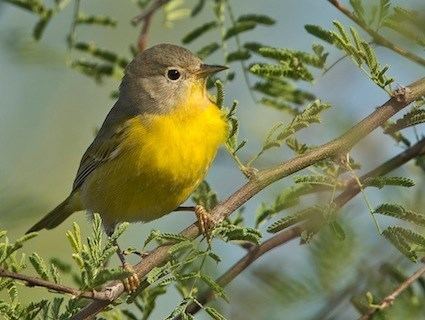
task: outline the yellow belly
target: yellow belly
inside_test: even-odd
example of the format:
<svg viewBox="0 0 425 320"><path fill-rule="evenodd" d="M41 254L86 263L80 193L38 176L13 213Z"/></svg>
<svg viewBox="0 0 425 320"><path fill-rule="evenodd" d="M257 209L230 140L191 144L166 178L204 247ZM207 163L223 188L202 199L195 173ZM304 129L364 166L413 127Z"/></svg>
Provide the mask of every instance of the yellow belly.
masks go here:
<svg viewBox="0 0 425 320"><path fill-rule="evenodd" d="M170 212L186 200L202 180L216 154L218 147L225 141L227 134L227 127L226 122L221 111L206 98L203 105L199 105L199 100L178 108L172 113L165 115L138 116L128 121L120 151L117 157L97 168L87 179L81 189L81 196L83 204L88 210L100 213L106 224L112 225L121 221L147 221L155 219Z"/></svg>

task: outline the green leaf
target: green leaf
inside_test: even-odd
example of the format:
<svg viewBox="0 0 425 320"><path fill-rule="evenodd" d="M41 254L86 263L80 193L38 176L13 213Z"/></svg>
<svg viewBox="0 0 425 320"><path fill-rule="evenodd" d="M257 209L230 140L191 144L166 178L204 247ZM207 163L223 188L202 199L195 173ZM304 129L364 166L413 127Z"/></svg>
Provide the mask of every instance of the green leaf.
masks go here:
<svg viewBox="0 0 425 320"><path fill-rule="evenodd" d="M111 17L99 15L86 15L82 13L79 13L76 23L79 24L95 25L106 26L114 27L117 25L117 21Z"/></svg>
<svg viewBox="0 0 425 320"><path fill-rule="evenodd" d="M64 300L64 298L59 298L57 297L53 299L53 302L51 306L51 319L59 319L60 311L61 306Z"/></svg>
<svg viewBox="0 0 425 320"><path fill-rule="evenodd" d="M354 12L354 14L358 19L364 23L365 23L365 12L362 0L350 0L350 3L353 8Z"/></svg>
<svg viewBox="0 0 425 320"><path fill-rule="evenodd" d="M154 240L155 240L159 237L160 233L160 231L158 230L151 230L150 234L149 234L144 243L143 248L145 248L148 244Z"/></svg>
<svg viewBox="0 0 425 320"><path fill-rule="evenodd" d="M265 47L259 49L259 53L264 57L271 58L280 61L288 61L299 68L300 61L307 64L315 67L322 68L326 60L327 54L323 54L323 47L317 45L314 47L316 51L314 54L307 53L307 52L285 49L281 48Z"/></svg>
<svg viewBox="0 0 425 320"><path fill-rule="evenodd" d="M212 307L205 307L204 309L206 312L212 319L217 320L226 320L226 318L214 308Z"/></svg>
<svg viewBox="0 0 425 320"><path fill-rule="evenodd" d="M214 261L218 263L221 262L221 258L218 255L211 251L209 251L208 254L208 256L214 260Z"/></svg>
<svg viewBox="0 0 425 320"><path fill-rule="evenodd" d="M224 91L223 84L220 80L216 80L215 83L217 93L216 96L216 105L221 109L223 106L225 94Z"/></svg>
<svg viewBox="0 0 425 320"><path fill-rule="evenodd" d="M160 267L154 267L148 274L146 278L147 282L150 284L152 284L157 281L157 280L170 272L170 268L171 264L172 263L168 262L166 264Z"/></svg>
<svg viewBox="0 0 425 320"><path fill-rule="evenodd" d="M44 32L44 31L51 19L53 14L53 10L49 9L46 9L40 16L40 18L33 30L33 36L36 41L40 40Z"/></svg>
<svg viewBox="0 0 425 320"><path fill-rule="evenodd" d="M425 110L423 109L414 109L406 114L400 119L399 119L394 123L391 124L386 127L384 132L387 133L392 133L412 126L420 124L425 122Z"/></svg>
<svg viewBox="0 0 425 320"><path fill-rule="evenodd" d="M115 269L104 269L99 271L96 275L94 279L92 279L91 284L93 288L104 284L107 282L115 280L122 280L130 276L131 276L131 272L125 270L121 268L117 268Z"/></svg>
<svg viewBox="0 0 425 320"><path fill-rule="evenodd" d="M191 12L191 17L194 17L200 13L204 7L206 1L204 0L198 0L197 4L194 6Z"/></svg>
<svg viewBox="0 0 425 320"><path fill-rule="evenodd" d="M200 279L204 282L220 297L227 302L229 302L228 298L223 288L213 279L208 275L203 273L200 274Z"/></svg>
<svg viewBox="0 0 425 320"><path fill-rule="evenodd" d="M388 227L388 228L384 230L382 234L383 234L385 238L391 242L401 253L414 262L416 262L418 257L416 253L409 244L404 235L404 232L400 232L401 227ZM407 229L402 229L405 230Z"/></svg>
<svg viewBox="0 0 425 320"><path fill-rule="evenodd" d="M204 59L211 55L213 53L220 48L220 45L218 43L214 42L212 43L207 45L197 51L197 56L202 59Z"/></svg>
<svg viewBox="0 0 425 320"><path fill-rule="evenodd" d="M206 23L193 30L185 36L183 37L182 42L185 44L187 44L198 38L204 34L205 33L217 27L217 22L215 21L211 21Z"/></svg>
<svg viewBox="0 0 425 320"><path fill-rule="evenodd" d="M285 101L281 101L278 99L267 98L263 97L262 99L261 97L260 103L266 106L268 106L280 111L283 111L289 113L290 115L294 115L298 113L297 109L293 107Z"/></svg>
<svg viewBox="0 0 425 320"><path fill-rule="evenodd" d="M330 187L334 187L336 183L335 179L329 176L323 175L310 175L308 176L298 176L294 178L295 183L303 183L315 185L322 185Z"/></svg>
<svg viewBox="0 0 425 320"><path fill-rule="evenodd" d="M287 216L277 221L270 225L267 229L267 231L272 233L276 233L288 227L307 219L311 218L311 217L320 213L320 210L316 207L310 207L305 209L304 209L293 214Z"/></svg>
<svg viewBox="0 0 425 320"><path fill-rule="evenodd" d="M262 235L258 230L252 228L233 225L218 225L213 231L213 235L220 235L226 242L233 241L244 241L251 242L258 245Z"/></svg>
<svg viewBox="0 0 425 320"><path fill-rule="evenodd" d="M97 47L95 43L91 42L90 43L82 42L77 42L72 46L76 49L90 54L94 57L99 58L107 62L114 63L112 64L117 64L119 67L124 68L128 65L129 61L125 58L119 56L114 52L104 49Z"/></svg>
<svg viewBox="0 0 425 320"><path fill-rule="evenodd" d="M339 21L334 20L333 23L334 25L337 29L339 33L340 38L338 38L343 40L341 41L340 39L341 44L346 44L350 43L349 36L344 27ZM335 33L334 34L335 36Z"/></svg>
<svg viewBox="0 0 425 320"><path fill-rule="evenodd" d="M157 239L170 242L177 243L186 241L191 240L186 237L179 234L165 233L160 233Z"/></svg>
<svg viewBox="0 0 425 320"><path fill-rule="evenodd" d="M287 74L291 71L291 68L287 65L280 65L260 64L254 64L248 69L253 73L259 75L270 76L274 76L278 77Z"/></svg>
<svg viewBox="0 0 425 320"><path fill-rule="evenodd" d="M185 250L192 247L193 245L192 241L190 240L184 240L186 241L182 241L175 244L170 247L169 252L170 254L174 254L177 252L182 251L180 250Z"/></svg>
<svg viewBox="0 0 425 320"><path fill-rule="evenodd" d="M120 71L113 65L109 63L100 63L90 62L83 60L76 60L71 63L71 68L75 69L83 74L93 78L100 84L105 76L111 76L118 75L122 78L122 68L119 67Z"/></svg>
<svg viewBox="0 0 425 320"><path fill-rule="evenodd" d="M229 63L236 61L241 61L249 59L251 56L251 55L248 50L237 50L239 51L235 51L228 54L226 58L226 62Z"/></svg>
<svg viewBox="0 0 425 320"><path fill-rule="evenodd" d="M315 25L310 25L308 24L304 26L307 32L320 39L331 44L335 43L334 42L334 39L331 32L326 30L319 26Z"/></svg>
<svg viewBox="0 0 425 320"><path fill-rule="evenodd" d="M237 22L230 28L226 31L223 37L224 41L239 34L253 29L256 27L257 23L253 21L244 21L240 22Z"/></svg>
<svg viewBox="0 0 425 320"><path fill-rule="evenodd" d="M171 320L179 316L183 317L185 313L185 310L189 301L191 301L187 298L186 298L182 300L182 301L165 320Z"/></svg>
<svg viewBox="0 0 425 320"><path fill-rule="evenodd" d="M395 122L391 120L387 120L381 127L384 129L384 133L389 135L391 137L398 143L402 143L410 148L411 144L410 140L403 135L400 131L395 131L390 128L395 124ZM388 133L387 131L388 129Z"/></svg>
<svg viewBox="0 0 425 320"><path fill-rule="evenodd" d="M267 46L257 42L247 42L245 43L244 43L243 47L255 53L259 53L259 49L263 47L265 47Z"/></svg>
<svg viewBox="0 0 425 320"><path fill-rule="evenodd" d="M338 21L333 21L334 26L336 27L337 31L331 32L334 39L334 45L345 52L363 70L375 84L389 92L391 90L390 86L394 79L386 75L389 67L387 66L382 67L378 62L375 52L371 46L366 41L362 39L354 28L350 28L350 35L346 30L344 26ZM366 71L366 66L370 70Z"/></svg>
<svg viewBox="0 0 425 320"><path fill-rule="evenodd" d="M294 61L282 61L278 64L274 64L258 63L254 64L249 67L249 71L254 74L265 78L282 77L282 76L291 78L295 80L313 81L313 77L311 73L302 65L294 66L290 64Z"/></svg>
<svg viewBox="0 0 425 320"><path fill-rule="evenodd" d="M409 210L398 204L397 204L386 203L381 205L374 210L374 213L379 213L385 215L408 221L421 226L425 226L425 215L417 213L413 211Z"/></svg>
<svg viewBox="0 0 425 320"><path fill-rule="evenodd" d="M272 148L279 147L291 136L301 129L305 128L314 123L320 123L320 113L330 108L330 104L323 103L319 100L316 100L309 105L306 109L296 115L293 119L289 125L285 126L281 123L276 124L269 132L266 137L263 144L262 148L254 159L257 159L261 155L267 150Z"/></svg>
<svg viewBox="0 0 425 320"><path fill-rule="evenodd" d="M361 183L365 186L371 186L376 187L381 189L385 186L396 186L409 187L413 187L415 184L413 180L405 177L392 177L381 176L377 177L371 177L366 179Z"/></svg>
<svg viewBox="0 0 425 320"><path fill-rule="evenodd" d="M109 242L107 246L108 247L109 247L115 244L119 237L128 229L129 225L129 223L127 222L122 222L124 223L120 223L115 229L111 236L109 236L108 240Z"/></svg>
<svg viewBox="0 0 425 320"><path fill-rule="evenodd" d="M376 55L374 51L367 42L361 42L361 45L365 54L366 60L366 62L373 72L374 71L378 68L378 64Z"/></svg>
<svg viewBox="0 0 425 320"><path fill-rule="evenodd" d="M253 22L258 24L271 25L275 24L275 20L272 18L266 15L248 14L247 15L243 15L238 18L237 21L240 22Z"/></svg>
<svg viewBox="0 0 425 320"><path fill-rule="evenodd" d="M10 283L12 284L8 287L8 292L10 299L12 303L16 302L16 301L18 297L18 293L16 285L14 283Z"/></svg>
<svg viewBox="0 0 425 320"><path fill-rule="evenodd" d="M23 244L24 243L34 238L38 235L38 232L33 232L26 234L15 241L15 245L18 246L22 246Z"/></svg>
<svg viewBox="0 0 425 320"><path fill-rule="evenodd" d="M342 241L345 240L346 236L344 230L340 224L336 221L332 221L330 224L330 226L332 230L335 234L337 236L338 240Z"/></svg>
<svg viewBox="0 0 425 320"><path fill-rule="evenodd" d="M380 0L379 9L379 14L377 23L377 27L380 28L386 20L389 14L391 5L391 1L389 0Z"/></svg>
<svg viewBox="0 0 425 320"><path fill-rule="evenodd" d="M6 0L3 2L7 2L21 8L26 10L32 12L37 15L40 15L47 10L43 4L39 1L31 1L13 0Z"/></svg>
<svg viewBox="0 0 425 320"><path fill-rule="evenodd" d="M55 264L52 263L50 266L50 274L54 283L59 284L60 282L60 277L58 269Z"/></svg>
<svg viewBox="0 0 425 320"><path fill-rule="evenodd" d="M299 185L292 186L283 190L276 198L273 204L273 211L278 212L294 206L299 204L299 197L303 195L307 194L312 190L312 186L307 184L297 184Z"/></svg>
<svg viewBox="0 0 425 320"><path fill-rule="evenodd" d="M49 280L49 276L48 271L46 265L44 261L38 254L34 252L29 258L30 261L35 270L40 277L45 280Z"/></svg>

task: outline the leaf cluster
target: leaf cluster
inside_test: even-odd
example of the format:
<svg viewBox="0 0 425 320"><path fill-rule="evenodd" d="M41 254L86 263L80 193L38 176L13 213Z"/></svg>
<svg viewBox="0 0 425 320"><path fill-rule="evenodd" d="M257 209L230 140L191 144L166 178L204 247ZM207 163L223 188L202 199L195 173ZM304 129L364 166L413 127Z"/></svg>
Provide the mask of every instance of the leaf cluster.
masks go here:
<svg viewBox="0 0 425 320"><path fill-rule="evenodd" d="M66 235L70 243L73 252L72 257L76 263L81 272L81 276L78 280L82 289L86 290L95 288L109 281L114 280L123 279L129 275L129 273L121 269L111 269L105 268L111 256L116 253L118 248L116 244L118 239L128 227L128 223L123 223L119 225L111 236L105 242L100 215L94 214L92 224L92 236L87 238L86 244L83 242L79 224L73 223L72 230L67 231Z"/></svg>
<svg viewBox="0 0 425 320"><path fill-rule="evenodd" d="M419 256L424 254L425 250L425 237L421 234L414 231L400 226L390 226L383 231L383 235L404 255L412 261L417 261ZM405 208L401 204L384 203L375 209L374 213L385 215L409 222L417 226L425 227L425 217L424 215Z"/></svg>
<svg viewBox="0 0 425 320"><path fill-rule="evenodd" d="M316 100L311 103L303 110L299 112L293 117L291 122L287 125L280 123L276 124L268 133L259 152L250 162L251 163L257 159L266 151L270 149L279 147L300 130L308 127L312 124L320 122L320 114L324 111L330 108L329 104L321 102L320 100ZM289 143L293 142L295 140L291 140Z"/></svg>
<svg viewBox="0 0 425 320"><path fill-rule="evenodd" d="M334 21L333 23L337 30L332 32L332 36L334 39L334 44L343 51L351 58L354 63L364 71L373 82L384 90L391 91L390 85L394 82L393 78L387 76L388 66L381 66L378 60L375 52L371 45L361 38L358 32L352 27L349 28L350 35L343 25L339 21Z"/></svg>

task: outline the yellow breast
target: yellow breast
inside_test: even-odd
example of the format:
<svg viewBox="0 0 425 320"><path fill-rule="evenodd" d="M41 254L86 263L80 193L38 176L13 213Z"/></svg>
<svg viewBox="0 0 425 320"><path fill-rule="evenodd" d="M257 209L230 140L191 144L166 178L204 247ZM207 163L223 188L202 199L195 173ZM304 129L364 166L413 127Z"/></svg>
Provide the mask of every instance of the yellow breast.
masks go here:
<svg viewBox="0 0 425 320"><path fill-rule="evenodd" d="M202 88L192 92L186 104L178 107L173 112L163 115L138 116L128 120L119 155L114 159L95 170L86 181L84 188L86 207L95 212L99 212L107 223L114 223L120 221L149 221L170 212L187 199L204 177L220 145L225 141L227 134L227 125L222 112L205 95Z"/></svg>

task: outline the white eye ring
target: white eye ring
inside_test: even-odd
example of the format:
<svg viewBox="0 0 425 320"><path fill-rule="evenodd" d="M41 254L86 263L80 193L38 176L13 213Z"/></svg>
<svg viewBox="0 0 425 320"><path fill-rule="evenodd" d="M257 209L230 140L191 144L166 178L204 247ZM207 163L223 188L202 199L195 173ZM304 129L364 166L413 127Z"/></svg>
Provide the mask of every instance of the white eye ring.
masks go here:
<svg viewBox="0 0 425 320"><path fill-rule="evenodd" d="M166 75L167 78L172 81L176 81L180 79L181 77L181 72L177 69L175 68L171 68L167 70Z"/></svg>

